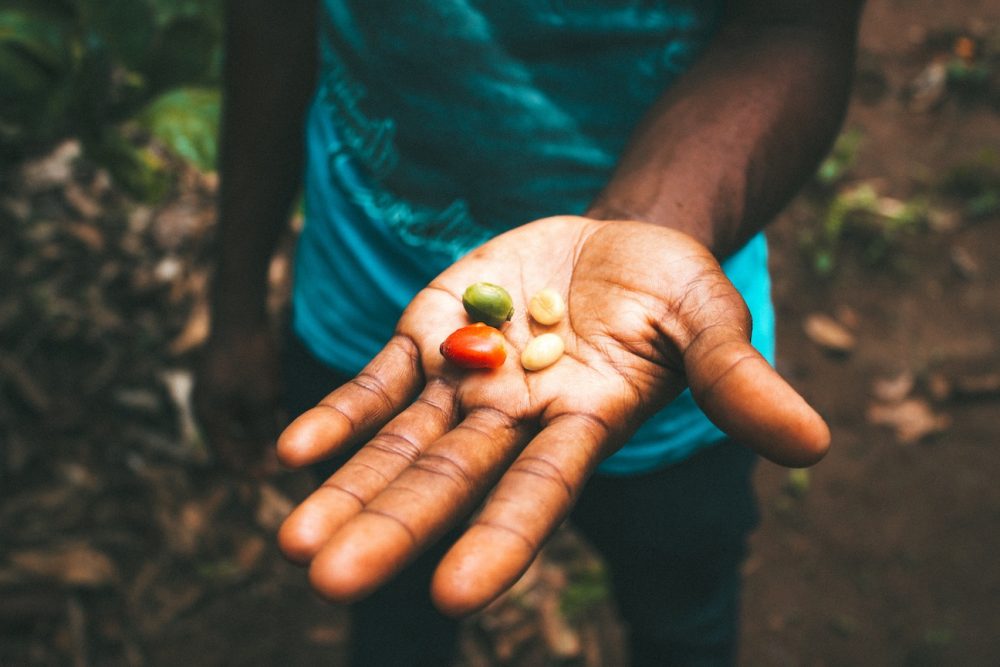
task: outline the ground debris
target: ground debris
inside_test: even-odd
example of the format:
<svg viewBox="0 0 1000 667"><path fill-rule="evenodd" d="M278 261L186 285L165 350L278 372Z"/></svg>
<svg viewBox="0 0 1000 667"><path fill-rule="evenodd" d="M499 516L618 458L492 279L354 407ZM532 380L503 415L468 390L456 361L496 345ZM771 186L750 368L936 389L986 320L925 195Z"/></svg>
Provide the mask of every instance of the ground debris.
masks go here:
<svg viewBox="0 0 1000 667"><path fill-rule="evenodd" d="M579 656L583 650L580 635L569 623L561 611L559 598L552 596L547 596L543 597L539 607L541 632L551 655L560 660L568 660Z"/></svg>
<svg viewBox="0 0 1000 667"><path fill-rule="evenodd" d="M306 640L314 644L326 646L332 646L342 644L347 641L348 637L347 627L342 624L323 623L321 624L315 624L306 629L305 634Z"/></svg>
<svg viewBox="0 0 1000 667"><path fill-rule="evenodd" d="M24 364L15 358L4 354L0 354L0 381L4 381L12 386L15 392L31 409L40 414L47 413L53 402L48 393Z"/></svg>
<svg viewBox="0 0 1000 667"><path fill-rule="evenodd" d="M175 357L181 356L203 345L210 333L210 320L208 302L200 299L192 309L187 321L180 333L170 342L168 348L171 355Z"/></svg>
<svg viewBox="0 0 1000 667"><path fill-rule="evenodd" d="M935 372L930 375L927 381L929 392L934 399L940 402L951 400L992 398L1000 397L1000 371L992 370L984 370L977 372L969 372L948 374L944 372Z"/></svg>
<svg viewBox="0 0 1000 667"><path fill-rule="evenodd" d="M948 73L947 64L942 60L935 60L927 65L910 83L907 88L908 106L913 112L924 113L934 110L945 101L947 94Z"/></svg>
<svg viewBox="0 0 1000 667"><path fill-rule="evenodd" d="M177 419L177 431L180 437L181 450L185 453L185 458L194 462L205 463L209 458L209 452L203 435L194 414L193 401L194 379L192 371L186 369L166 369L160 372L160 379L166 388L174 406Z"/></svg>
<svg viewBox="0 0 1000 667"><path fill-rule="evenodd" d="M968 250L960 246L953 246L949 253L949 258L951 265L959 276L965 280L973 280L978 277L981 271L979 264Z"/></svg>
<svg viewBox="0 0 1000 667"><path fill-rule="evenodd" d="M72 211L81 217L86 220L92 220L102 215L103 211L103 207L80 185L70 180L63 189L63 195Z"/></svg>
<svg viewBox="0 0 1000 667"><path fill-rule="evenodd" d="M470 620L469 631L465 633L463 652L471 664L498 665L545 665L562 664L592 667L624 664L620 649L620 622L612 611L610 597L587 579L593 577L597 561L570 528L562 527L546 546L525 573L511 589ZM567 605L568 595L574 600Z"/></svg>
<svg viewBox="0 0 1000 667"><path fill-rule="evenodd" d="M18 550L9 554L7 558L17 570L27 577L39 578L69 587L90 589L113 586L120 578L117 566L106 554L83 542L70 542L45 548Z"/></svg>
<svg viewBox="0 0 1000 667"><path fill-rule="evenodd" d="M263 483L260 487L257 506L255 514L256 522L260 527L269 532L276 532L284 520L291 512L293 508L293 502L274 486L268 483Z"/></svg>
<svg viewBox="0 0 1000 667"><path fill-rule="evenodd" d="M891 428L898 442L902 444L913 444L947 429L951 423L951 416L935 413L926 400L915 398L909 398L893 404L873 403L868 409L867 418L870 423Z"/></svg>
<svg viewBox="0 0 1000 667"><path fill-rule="evenodd" d="M876 378L872 385L872 394L880 402L891 404L895 404L899 403L909 396L913 390L916 384L916 379L913 373L908 371L904 371L894 376Z"/></svg>
<svg viewBox="0 0 1000 667"><path fill-rule="evenodd" d="M826 351L836 354L849 354L856 345L856 337L846 326L828 315L820 313L815 313L808 316L803 323L804 330L809 339Z"/></svg>
<svg viewBox="0 0 1000 667"><path fill-rule="evenodd" d="M21 188L28 194L35 194L67 184L72 179L74 163L82 156L82 145L78 140L70 139L60 144L47 154L23 164L20 173Z"/></svg>

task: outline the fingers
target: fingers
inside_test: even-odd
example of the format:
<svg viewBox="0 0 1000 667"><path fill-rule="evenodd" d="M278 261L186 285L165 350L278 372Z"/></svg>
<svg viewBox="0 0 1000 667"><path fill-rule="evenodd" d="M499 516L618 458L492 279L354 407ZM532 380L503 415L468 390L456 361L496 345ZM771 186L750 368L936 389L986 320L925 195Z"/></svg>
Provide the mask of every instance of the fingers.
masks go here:
<svg viewBox="0 0 1000 667"><path fill-rule="evenodd" d="M750 344L748 331L739 326L715 325L701 330L684 352L684 366L694 398L705 413L720 429L775 463L795 467L812 465L824 456L830 445L830 431L823 420Z"/></svg>
<svg viewBox="0 0 1000 667"><path fill-rule="evenodd" d="M292 561L302 564L308 563L339 528L370 502L452 426L455 413L453 388L441 381L432 381L412 405L392 420L367 444L289 515L279 531L278 540L283 553Z"/></svg>
<svg viewBox="0 0 1000 667"><path fill-rule="evenodd" d="M559 525L568 512L587 478L598 462L602 443L607 439L608 429L603 423L582 415L568 415L555 420L534 438L504 475L475 520L441 562L432 581L432 596L439 609L447 615L456 616L467 614L482 608L515 583L532 562L543 543Z"/></svg>
<svg viewBox="0 0 1000 667"><path fill-rule="evenodd" d="M394 336L386 346L357 376L322 400L319 405L299 416L280 436L277 445L278 457L285 466L301 467L323 459L350 445L364 440L409 402L419 389L421 378L418 349L411 340L402 336Z"/></svg>
<svg viewBox="0 0 1000 667"><path fill-rule="evenodd" d="M334 601L349 602L365 596L391 577L429 544L468 513L509 463L526 438L526 429L504 414L492 409L480 409L472 411L465 420L442 437L423 453L380 493L337 530L314 558L310 568L310 579L314 589Z"/></svg>

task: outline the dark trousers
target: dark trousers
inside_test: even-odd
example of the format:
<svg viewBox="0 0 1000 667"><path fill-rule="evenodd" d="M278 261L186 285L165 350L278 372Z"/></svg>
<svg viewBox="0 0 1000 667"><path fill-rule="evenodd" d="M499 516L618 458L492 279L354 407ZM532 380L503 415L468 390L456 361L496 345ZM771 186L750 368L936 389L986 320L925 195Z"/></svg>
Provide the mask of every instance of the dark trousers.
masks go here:
<svg viewBox="0 0 1000 667"><path fill-rule="evenodd" d="M650 473L631 476L595 475L588 483L571 516L572 525L598 550L608 568L621 614L629 625L631 661L635 667L680 665L695 667L733 664L737 646L740 578L739 566L744 556L746 538L758 520L750 479L756 456L751 451L725 440L678 465ZM352 663L360 667L447 666L454 657L458 623L439 614L430 603L428 592L434 568L460 531L455 531L414 561L405 572L353 607ZM293 416L305 411L347 379L319 362L294 336L289 336L285 362L287 406ZM316 474L323 480L341 463L343 459L316 465Z"/></svg>

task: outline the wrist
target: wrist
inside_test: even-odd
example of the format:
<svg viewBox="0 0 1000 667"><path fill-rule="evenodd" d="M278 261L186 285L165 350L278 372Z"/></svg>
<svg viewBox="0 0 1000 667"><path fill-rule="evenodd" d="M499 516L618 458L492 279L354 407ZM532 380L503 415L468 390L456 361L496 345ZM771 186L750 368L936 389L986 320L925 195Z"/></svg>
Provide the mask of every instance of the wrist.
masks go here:
<svg viewBox="0 0 1000 667"><path fill-rule="evenodd" d="M681 232L691 237L706 247L715 255L721 258L719 238L716 225L711 222L709 216L696 214L692 211L685 211L683 202L678 201L671 207L662 203L642 204L632 200L617 198L603 193L590 205L585 216L597 220L627 220L647 223Z"/></svg>

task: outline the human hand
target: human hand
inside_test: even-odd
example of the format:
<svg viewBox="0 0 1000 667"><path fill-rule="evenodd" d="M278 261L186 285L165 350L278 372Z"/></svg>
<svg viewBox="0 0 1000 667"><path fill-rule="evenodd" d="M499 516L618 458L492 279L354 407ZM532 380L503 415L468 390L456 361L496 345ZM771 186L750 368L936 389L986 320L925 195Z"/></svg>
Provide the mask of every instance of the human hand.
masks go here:
<svg viewBox="0 0 1000 667"><path fill-rule="evenodd" d="M272 335L264 326L214 332L205 347L197 370L194 398L195 411L207 439L221 464L232 470L253 475L263 474L274 468L273 446L278 429L278 410L280 391L279 362L277 348Z"/></svg>
<svg viewBox="0 0 1000 667"><path fill-rule="evenodd" d="M569 510L595 465L622 445L640 424L688 386L707 415L728 434L770 459L786 465L809 465L823 456L830 440L826 424L749 344L750 322L744 302L707 249L682 233L642 223L562 217L536 221L498 237L454 264L414 298L399 322L396 334L361 374L298 418L279 438L278 457L289 466L304 466L367 441L358 452L288 517L279 534L280 547L291 560L310 565L310 580L319 593L336 601L353 601L370 593L448 529L486 501L438 567L431 588L436 605L447 614L460 615L483 607L516 581ZM513 295L518 312L503 329L509 347L506 363L494 371L466 371L448 365L437 348L453 330L469 323L460 301L465 287L481 280L503 285ZM565 340L566 355L540 372L525 372L518 355L532 336L550 329ZM529 319L524 308L532 293L549 286L566 295L567 313L561 323L545 328Z"/></svg>

